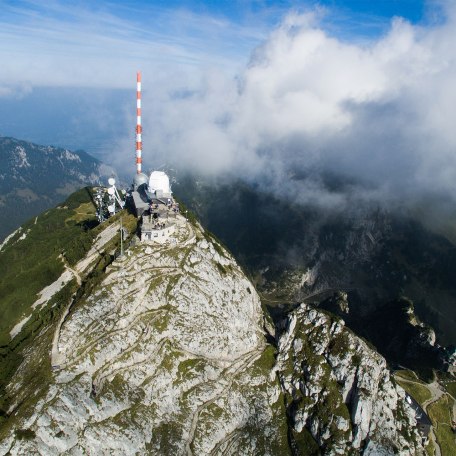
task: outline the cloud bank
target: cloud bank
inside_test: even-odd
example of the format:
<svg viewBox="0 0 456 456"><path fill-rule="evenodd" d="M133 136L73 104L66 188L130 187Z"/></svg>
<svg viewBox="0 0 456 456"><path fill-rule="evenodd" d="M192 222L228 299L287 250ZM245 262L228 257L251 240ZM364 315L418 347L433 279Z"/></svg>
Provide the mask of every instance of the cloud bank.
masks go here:
<svg viewBox="0 0 456 456"><path fill-rule="evenodd" d="M239 77L231 79L221 72L206 72L198 83L186 91L149 92L144 101L145 139L145 162L152 156L156 163L169 162L182 168L213 175L230 175L253 182L301 202L317 202L326 206L339 206L347 201L347 194L359 198L417 205L433 200L454 208L456 201L456 45L456 8L448 6L446 20L438 25L424 27L414 26L401 18L394 18L386 35L368 43L355 44L341 40L325 32L317 14L289 14L267 40L253 52L249 65Z"/></svg>

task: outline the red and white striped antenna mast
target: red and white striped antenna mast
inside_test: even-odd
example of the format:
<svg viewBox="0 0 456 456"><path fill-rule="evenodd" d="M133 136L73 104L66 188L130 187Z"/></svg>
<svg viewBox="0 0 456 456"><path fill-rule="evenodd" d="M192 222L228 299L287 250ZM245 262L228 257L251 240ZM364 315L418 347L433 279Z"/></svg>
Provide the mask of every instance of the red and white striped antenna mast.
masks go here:
<svg viewBox="0 0 456 456"><path fill-rule="evenodd" d="M137 72L137 112L136 135L136 164L137 174L140 174L142 171L142 136L141 113L141 72Z"/></svg>

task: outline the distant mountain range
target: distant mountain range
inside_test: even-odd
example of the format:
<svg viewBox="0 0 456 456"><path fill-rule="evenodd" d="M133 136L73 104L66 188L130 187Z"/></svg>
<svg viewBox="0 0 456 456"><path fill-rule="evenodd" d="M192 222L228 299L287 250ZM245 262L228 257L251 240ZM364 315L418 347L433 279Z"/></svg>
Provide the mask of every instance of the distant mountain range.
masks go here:
<svg viewBox="0 0 456 456"><path fill-rule="evenodd" d="M59 203L75 190L85 185L97 183L102 176L109 176L115 173L113 169L83 151L72 151L58 147L37 145L29 142L7 137L0 137L0 239L4 238L26 220Z"/></svg>

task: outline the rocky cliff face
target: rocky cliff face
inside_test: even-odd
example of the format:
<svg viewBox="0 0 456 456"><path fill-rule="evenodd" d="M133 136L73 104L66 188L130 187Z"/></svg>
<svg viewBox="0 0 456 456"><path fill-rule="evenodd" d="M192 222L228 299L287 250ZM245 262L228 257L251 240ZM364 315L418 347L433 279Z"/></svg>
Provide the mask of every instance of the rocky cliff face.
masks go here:
<svg viewBox="0 0 456 456"><path fill-rule="evenodd" d="M88 297L74 304L59 332L53 352L54 375L48 391L0 445L0 454L62 454L103 454L110 452L117 454L286 454L288 449L285 416L278 382L271 374L275 351L265 343L262 312L258 295L230 255L196 226L192 227L181 219L178 235L170 245L162 246L141 244L131 248L126 256L114 262L99 285ZM27 429L29 439L23 439L17 429ZM9 388L15 388L16 378Z"/></svg>
<svg viewBox="0 0 456 456"><path fill-rule="evenodd" d="M416 428L415 414L405 401L405 393L392 379L384 359L345 327L343 321L303 304L291 314L286 323L286 328L279 340L279 352L276 366L286 397L288 411L293 429L294 445L299 454L308 441L302 436L309 433L326 455L344 454L385 455L389 454L414 455L424 454L420 436Z"/></svg>

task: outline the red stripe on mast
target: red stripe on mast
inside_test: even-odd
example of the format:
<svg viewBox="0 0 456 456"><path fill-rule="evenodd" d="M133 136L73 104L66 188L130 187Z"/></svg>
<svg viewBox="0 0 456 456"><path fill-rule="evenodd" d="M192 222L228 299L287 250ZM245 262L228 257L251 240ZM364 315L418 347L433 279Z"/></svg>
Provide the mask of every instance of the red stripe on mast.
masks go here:
<svg viewBox="0 0 456 456"><path fill-rule="evenodd" d="M137 102L136 113L137 117L136 128L136 166L137 172L139 175L142 171L141 163L142 165L142 137L141 114L141 72L137 72Z"/></svg>

